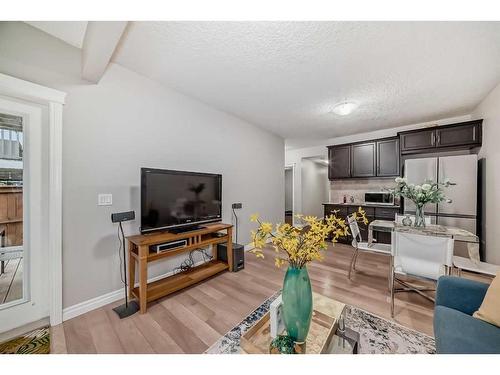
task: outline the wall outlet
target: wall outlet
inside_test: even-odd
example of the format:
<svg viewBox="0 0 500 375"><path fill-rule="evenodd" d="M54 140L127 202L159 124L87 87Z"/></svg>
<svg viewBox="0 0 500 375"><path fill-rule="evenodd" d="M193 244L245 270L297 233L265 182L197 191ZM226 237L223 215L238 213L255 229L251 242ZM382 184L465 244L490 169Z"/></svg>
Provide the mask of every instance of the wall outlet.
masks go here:
<svg viewBox="0 0 500 375"><path fill-rule="evenodd" d="M242 203L233 203L232 205L232 209L241 209L242 207Z"/></svg>
<svg viewBox="0 0 500 375"><path fill-rule="evenodd" d="M112 194L98 194L98 206L108 206L112 205Z"/></svg>

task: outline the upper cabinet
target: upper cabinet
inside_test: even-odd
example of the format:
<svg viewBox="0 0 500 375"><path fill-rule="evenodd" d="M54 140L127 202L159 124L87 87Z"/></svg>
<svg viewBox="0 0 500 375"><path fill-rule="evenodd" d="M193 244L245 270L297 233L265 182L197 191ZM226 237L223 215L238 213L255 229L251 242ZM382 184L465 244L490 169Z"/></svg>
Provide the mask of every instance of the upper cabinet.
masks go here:
<svg viewBox="0 0 500 375"><path fill-rule="evenodd" d="M436 129L436 146L439 147L455 146L470 145L478 145L481 141L481 132L482 128L481 123L476 122L472 122L472 123L454 126L444 126Z"/></svg>
<svg viewBox="0 0 500 375"><path fill-rule="evenodd" d="M399 139L396 137L383 139L328 147L329 153L329 180L352 178L385 177L399 176Z"/></svg>
<svg viewBox="0 0 500 375"><path fill-rule="evenodd" d="M329 152L329 179L332 180L332 179L347 178L351 177L350 159L351 155L350 145L343 145L345 146L331 147L328 148Z"/></svg>
<svg viewBox="0 0 500 375"><path fill-rule="evenodd" d="M351 177L372 177L376 176L376 142L366 142L368 143L351 144Z"/></svg>
<svg viewBox="0 0 500 375"><path fill-rule="evenodd" d="M435 147L436 140L435 142L436 137L435 130L421 130L416 132L400 133L401 147L401 151L410 151L426 149Z"/></svg>
<svg viewBox="0 0 500 375"><path fill-rule="evenodd" d="M418 154L431 154L446 151L463 151L469 153L478 150L482 142L482 120L475 120L466 122L429 128L418 129L410 131L400 132L397 137L386 138L332 146L328 146L329 162L329 180L352 178L389 177L399 176L401 172L401 159Z"/></svg>
<svg viewBox="0 0 500 375"><path fill-rule="evenodd" d="M381 177L398 176L400 173L399 141L399 138L390 138L392 139L381 140L377 141L377 176Z"/></svg>
<svg viewBox="0 0 500 375"><path fill-rule="evenodd" d="M404 132L399 133L401 145L401 153L405 154L437 152L442 150L469 149L481 146L482 140L482 120L476 120L455 124L435 127Z"/></svg>

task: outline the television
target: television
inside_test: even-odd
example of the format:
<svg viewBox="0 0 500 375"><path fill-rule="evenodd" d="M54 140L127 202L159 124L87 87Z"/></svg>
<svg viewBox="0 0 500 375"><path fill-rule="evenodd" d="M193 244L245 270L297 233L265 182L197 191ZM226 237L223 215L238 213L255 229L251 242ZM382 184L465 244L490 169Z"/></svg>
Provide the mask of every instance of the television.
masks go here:
<svg viewBox="0 0 500 375"><path fill-rule="evenodd" d="M222 213L222 175L205 173L145 168L141 168L141 223L140 232L144 233L162 230L181 231L194 229L200 224L221 221Z"/></svg>

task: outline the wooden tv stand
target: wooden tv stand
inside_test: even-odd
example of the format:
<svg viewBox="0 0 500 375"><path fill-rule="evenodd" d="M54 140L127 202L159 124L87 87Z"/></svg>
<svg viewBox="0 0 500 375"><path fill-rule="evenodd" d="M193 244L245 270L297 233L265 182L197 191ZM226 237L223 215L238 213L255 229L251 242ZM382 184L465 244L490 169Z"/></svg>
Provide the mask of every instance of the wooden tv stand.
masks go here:
<svg viewBox="0 0 500 375"><path fill-rule="evenodd" d="M232 225L220 223L204 225L201 229L182 233L160 232L127 237L128 245L129 269L129 296L138 298L141 314L146 313L147 303L165 296L203 280L225 270L233 271ZM147 284L148 276L148 263L167 258L207 246L212 246L212 260L189 270L178 273ZM150 252L150 246L178 240L187 240L186 246L170 250L160 253ZM217 259L217 244L227 242L228 262L223 262ZM139 287L135 287L135 281L136 261L138 266ZM216 234L221 231L226 231L221 237Z"/></svg>

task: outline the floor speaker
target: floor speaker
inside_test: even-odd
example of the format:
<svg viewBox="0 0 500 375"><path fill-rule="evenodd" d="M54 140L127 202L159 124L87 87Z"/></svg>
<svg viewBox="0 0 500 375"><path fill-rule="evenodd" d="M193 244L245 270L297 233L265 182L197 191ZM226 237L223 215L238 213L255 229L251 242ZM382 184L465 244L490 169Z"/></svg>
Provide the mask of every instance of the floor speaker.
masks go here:
<svg viewBox="0 0 500 375"><path fill-rule="evenodd" d="M240 270L244 269L244 246L233 242L233 271L236 272ZM217 246L217 256L219 260L226 262L228 261L227 254L227 243L222 243Z"/></svg>

